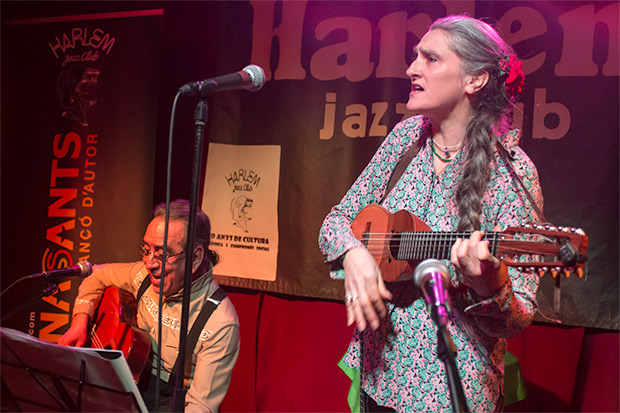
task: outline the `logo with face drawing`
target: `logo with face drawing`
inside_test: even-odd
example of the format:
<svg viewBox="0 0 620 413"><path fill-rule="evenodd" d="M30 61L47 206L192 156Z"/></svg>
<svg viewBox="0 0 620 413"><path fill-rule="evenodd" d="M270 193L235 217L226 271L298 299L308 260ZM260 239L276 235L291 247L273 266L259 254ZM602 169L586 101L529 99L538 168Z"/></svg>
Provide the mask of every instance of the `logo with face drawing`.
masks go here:
<svg viewBox="0 0 620 413"><path fill-rule="evenodd" d="M233 225L237 226L247 233L248 231L248 222L252 219L251 212L253 200L246 197L246 196L241 195L232 199L230 207L232 213Z"/></svg>
<svg viewBox="0 0 620 413"><path fill-rule="evenodd" d="M87 110L97 103L96 93L97 89L97 82L100 72L98 69L88 68L82 65L77 65L65 69L61 72L57 80L57 93L60 105L63 110L62 115L63 117L77 121L82 126L88 126L87 115Z"/></svg>

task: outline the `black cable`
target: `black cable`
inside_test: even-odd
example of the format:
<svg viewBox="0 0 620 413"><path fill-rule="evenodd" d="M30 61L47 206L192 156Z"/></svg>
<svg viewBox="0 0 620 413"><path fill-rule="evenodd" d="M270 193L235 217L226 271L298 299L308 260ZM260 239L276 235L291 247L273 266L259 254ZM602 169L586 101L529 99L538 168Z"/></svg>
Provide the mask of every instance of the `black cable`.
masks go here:
<svg viewBox="0 0 620 413"><path fill-rule="evenodd" d="M158 331L157 344L158 350L157 359L155 397L155 409L158 411L160 391L161 356L162 344L162 336L163 314L162 310L163 304L163 289L165 278L165 268L167 260L167 245L169 226L170 195L172 162L174 122L177 104L181 94L179 90L176 95L173 102L169 132L168 153L166 175L166 204L165 221L163 245L162 262L160 280L160 286L158 308Z"/></svg>

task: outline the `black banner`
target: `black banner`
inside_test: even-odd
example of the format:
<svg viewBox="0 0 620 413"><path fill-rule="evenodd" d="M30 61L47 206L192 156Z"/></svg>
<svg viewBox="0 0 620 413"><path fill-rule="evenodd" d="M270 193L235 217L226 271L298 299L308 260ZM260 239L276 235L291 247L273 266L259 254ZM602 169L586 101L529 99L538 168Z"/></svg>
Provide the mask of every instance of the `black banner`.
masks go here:
<svg viewBox="0 0 620 413"><path fill-rule="evenodd" d="M259 93L221 94L214 98L211 139L220 143L282 145L279 215L280 239L277 280L270 282L221 277L221 283L283 293L340 300L343 296L342 283L330 280L316 241L320 224L331 207L339 201L391 128L407 115L405 107L410 82L405 74L414 46L425 33L430 22L447 14L465 13L496 24L523 61L527 83L513 123L524 130L522 146L537 165L545 199L545 215L555 225L582 228L590 238L586 275L581 279L574 276L561 279L560 321L564 323L618 329L618 148L619 4L615 2L488 2L484 1L430 2L292 2L254 1L230 4L224 8L221 28L234 27L235 36L222 43L218 62L222 70L250 63L264 67L268 81ZM555 320L553 300L557 280L545 275L541 281L539 320Z"/></svg>
<svg viewBox="0 0 620 413"><path fill-rule="evenodd" d="M57 293L39 298L49 286L42 280L19 282L7 291L8 286L25 275L73 265L82 260L97 263L139 259L137 248L151 215L156 103L157 94L153 87L157 82L160 42L161 10L146 10L127 13L96 14L9 21L3 26L2 41L2 315L21 310L1 324L26 332L43 340L56 342L69 325L70 315L80 278L68 278L60 283Z"/></svg>

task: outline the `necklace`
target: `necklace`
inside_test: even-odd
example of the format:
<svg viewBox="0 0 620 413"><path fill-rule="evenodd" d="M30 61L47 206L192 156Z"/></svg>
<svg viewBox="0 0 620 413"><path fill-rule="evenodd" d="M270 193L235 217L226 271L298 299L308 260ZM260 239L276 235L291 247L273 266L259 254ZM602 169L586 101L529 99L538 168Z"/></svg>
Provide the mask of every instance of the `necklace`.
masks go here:
<svg viewBox="0 0 620 413"><path fill-rule="evenodd" d="M452 158L450 152L453 151L460 150L462 143L462 141L454 145L449 146L443 145L444 156L448 159ZM432 138L433 146L433 151L439 158L439 155L435 152L434 147L434 146L438 146L436 147L441 150L441 145L440 145L436 142L434 138ZM442 159L443 160L444 159L440 157L440 159ZM448 162L446 161L444 160L444 162Z"/></svg>
<svg viewBox="0 0 620 413"><path fill-rule="evenodd" d="M436 151L435 149L435 145L431 145L432 152L438 157L441 161L446 162L446 163L451 161L450 157L450 153L446 151L447 159L442 158Z"/></svg>

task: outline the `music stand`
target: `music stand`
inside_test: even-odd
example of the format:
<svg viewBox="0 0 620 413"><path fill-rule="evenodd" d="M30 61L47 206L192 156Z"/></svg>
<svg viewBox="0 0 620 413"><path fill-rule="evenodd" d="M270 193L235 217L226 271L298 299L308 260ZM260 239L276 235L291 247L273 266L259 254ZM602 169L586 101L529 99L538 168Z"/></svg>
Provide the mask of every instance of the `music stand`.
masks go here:
<svg viewBox="0 0 620 413"><path fill-rule="evenodd" d="M27 411L66 412L85 411L148 412L121 351L66 347L40 340L22 332L0 327L1 350L0 355L1 360L2 404L4 408L8 407L11 411Z"/></svg>

